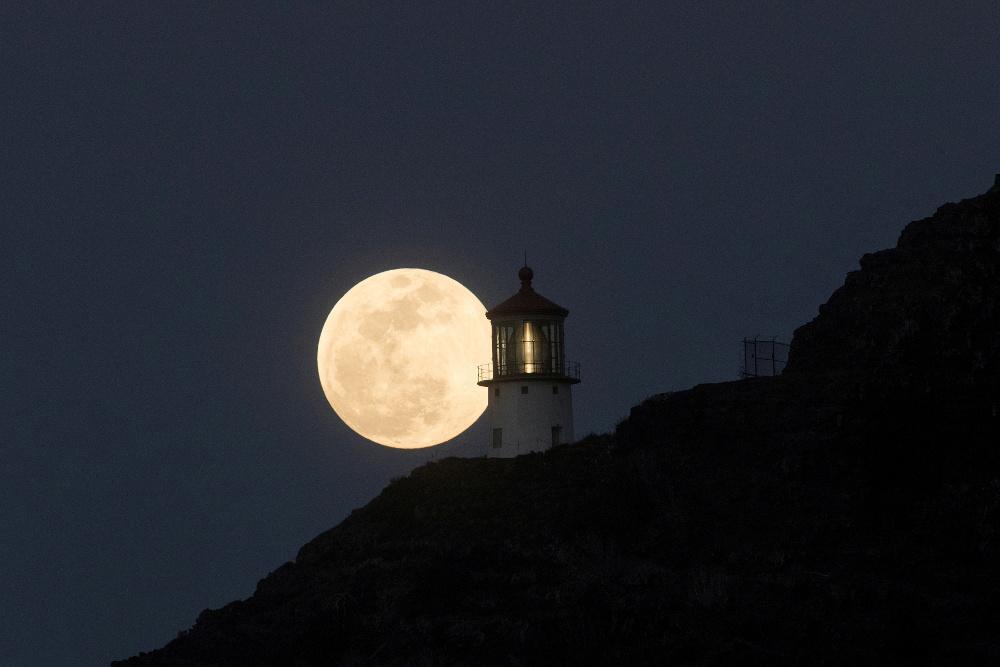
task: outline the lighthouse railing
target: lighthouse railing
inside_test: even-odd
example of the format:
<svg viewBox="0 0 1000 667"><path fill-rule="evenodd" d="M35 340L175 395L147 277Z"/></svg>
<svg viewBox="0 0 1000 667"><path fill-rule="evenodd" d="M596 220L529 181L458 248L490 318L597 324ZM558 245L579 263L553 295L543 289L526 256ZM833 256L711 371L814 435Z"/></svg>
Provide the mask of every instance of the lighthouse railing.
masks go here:
<svg viewBox="0 0 1000 667"><path fill-rule="evenodd" d="M478 382L507 377L568 377L576 380L580 379L580 363L566 360L560 363L526 362L519 362L503 364L495 367L493 363L482 364L478 366Z"/></svg>

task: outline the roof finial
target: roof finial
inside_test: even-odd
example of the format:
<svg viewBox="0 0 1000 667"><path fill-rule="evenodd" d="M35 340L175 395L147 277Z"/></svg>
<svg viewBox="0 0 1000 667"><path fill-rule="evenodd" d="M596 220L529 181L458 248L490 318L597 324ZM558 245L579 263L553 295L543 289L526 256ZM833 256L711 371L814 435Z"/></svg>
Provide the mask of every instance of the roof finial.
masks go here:
<svg viewBox="0 0 1000 667"><path fill-rule="evenodd" d="M518 272L518 276L521 282L522 290L531 289L531 281L533 277L533 271L527 264L527 252L525 247L524 252L524 263L522 267Z"/></svg>
<svg viewBox="0 0 1000 667"><path fill-rule="evenodd" d="M533 270L525 264L518 272L518 277L521 282L521 286L522 290L527 289L531 289L531 283L533 276Z"/></svg>

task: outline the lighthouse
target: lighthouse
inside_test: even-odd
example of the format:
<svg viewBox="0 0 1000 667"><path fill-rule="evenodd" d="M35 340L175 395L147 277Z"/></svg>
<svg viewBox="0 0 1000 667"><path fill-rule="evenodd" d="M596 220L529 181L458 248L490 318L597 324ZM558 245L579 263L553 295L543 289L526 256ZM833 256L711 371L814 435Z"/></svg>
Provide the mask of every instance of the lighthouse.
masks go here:
<svg viewBox="0 0 1000 667"><path fill-rule="evenodd" d="M492 326L492 361L479 367L479 385L489 389L487 410L490 432L487 455L493 457L511 457L530 452L542 451L558 444L574 441L572 398L571 386L580 382L579 364L565 359L564 321L569 311L537 293L532 286L533 270L525 265L517 272L521 287L516 294L485 313Z"/></svg>

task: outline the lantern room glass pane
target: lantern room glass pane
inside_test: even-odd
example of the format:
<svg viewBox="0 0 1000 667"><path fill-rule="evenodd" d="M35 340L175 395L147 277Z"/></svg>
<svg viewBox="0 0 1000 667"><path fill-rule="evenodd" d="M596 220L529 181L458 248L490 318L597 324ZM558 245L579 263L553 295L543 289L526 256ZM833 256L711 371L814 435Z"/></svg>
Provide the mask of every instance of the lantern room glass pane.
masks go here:
<svg viewBox="0 0 1000 667"><path fill-rule="evenodd" d="M506 375L512 373L512 369L508 367L510 349L515 327L510 323L503 323L494 325L494 363L495 375Z"/></svg>
<svg viewBox="0 0 1000 667"><path fill-rule="evenodd" d="M524 373L549 372L550 354L548 346L548 340L544 332L545 325L529 320L524 320L519 330L520 335L517 339L518 350Z"/></svg>

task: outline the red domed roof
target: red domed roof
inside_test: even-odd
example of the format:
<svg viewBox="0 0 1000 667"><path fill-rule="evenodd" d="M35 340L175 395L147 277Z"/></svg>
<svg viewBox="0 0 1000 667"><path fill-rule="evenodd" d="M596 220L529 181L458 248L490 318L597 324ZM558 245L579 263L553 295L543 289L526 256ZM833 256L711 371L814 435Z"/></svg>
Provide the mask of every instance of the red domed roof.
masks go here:
<svg viewBox="0 0 1000 667"><path fill-rule="evenodd" d="M491 320L505 316L524 315L541 316L539 315L564 318L568 315L569 311L537 293L531 286L533 272L531 268L524 266L518 271L518 276L521 281L521 288L516 294L486 312L486 317Z"/></svg>

